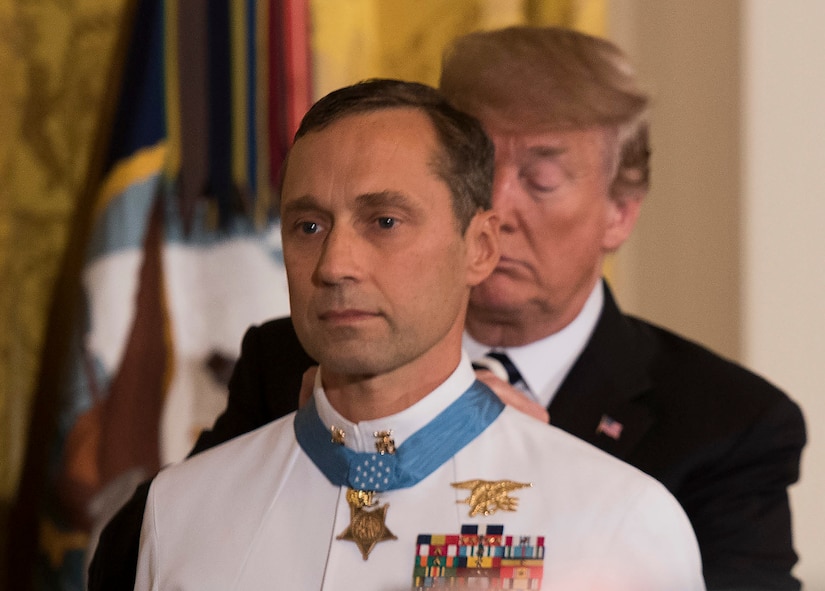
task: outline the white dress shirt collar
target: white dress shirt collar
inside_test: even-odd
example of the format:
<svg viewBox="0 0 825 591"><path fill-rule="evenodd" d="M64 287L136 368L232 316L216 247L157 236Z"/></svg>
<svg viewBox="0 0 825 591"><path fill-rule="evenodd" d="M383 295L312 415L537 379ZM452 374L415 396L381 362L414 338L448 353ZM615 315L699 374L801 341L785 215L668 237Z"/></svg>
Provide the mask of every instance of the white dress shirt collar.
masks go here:
<svg viewBox="0 0 825 591"><path fill-rule="evenodd" d="M468 354L463 351L461 360L453 373L438 387L414 405L396 414L378 419L354 423L346 419L332 407L324 392L321 382L322 366L317 373L313 393L319 416L324 424L330 427L334 426L344 432L344 445L358 452L375 451L375 432L392 430L391 436L396 446L400 446L408 437L424 426L462 395L474 383L475 377Z"/></svg>

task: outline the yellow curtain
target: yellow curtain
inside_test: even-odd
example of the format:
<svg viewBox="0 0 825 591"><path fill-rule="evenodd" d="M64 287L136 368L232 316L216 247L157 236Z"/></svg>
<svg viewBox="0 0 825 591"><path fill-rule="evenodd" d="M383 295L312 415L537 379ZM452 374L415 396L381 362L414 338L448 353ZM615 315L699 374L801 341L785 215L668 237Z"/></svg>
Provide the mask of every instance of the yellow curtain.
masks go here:
<svg viewBox="0 0 825 591"><path fill-rule="evenodd" d="M369 77L391 77L437 84L443 50L452 38L475 30L496 28L519 24L544 25L563 25L593 34L604 34L605 26L606 0L311 0L313 27L312 37L316 98L334 89Z"/></svg>
<svg viewBox="0 0 825 591"><path fill-rule="evenodd" d="M87 171L100 103L107 88L106 76L123 0L86 0L82 2L58 2L42 0L0 0L0 165L0 529L5 530L5 509L16 488L22 462L32 394L52 289L68 233L68 224Z"/></svg>

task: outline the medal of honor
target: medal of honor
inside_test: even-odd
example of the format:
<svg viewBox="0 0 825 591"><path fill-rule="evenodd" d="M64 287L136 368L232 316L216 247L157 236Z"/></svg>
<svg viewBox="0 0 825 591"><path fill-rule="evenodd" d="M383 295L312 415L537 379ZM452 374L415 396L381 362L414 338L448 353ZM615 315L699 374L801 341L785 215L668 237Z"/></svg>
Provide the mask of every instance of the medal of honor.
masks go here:
<svg viewBox="0 0 825 591"><path fill-rule="evenodd" d="M386 514L390 504L367 509L377 504L373 491L366 491L350 489L347 492L347 501L350 507L351 520L349 526L335 539L342 540L347 540L355 542L361 552L363 560L367 560L370 553L378 542L398 539L386 526Z"/></svg>
<svg viewBox="0 0 825 591"><path fill-rule="evenodd" d="M377 543L398 539L387 527L386 521L389 504L379 505L376 498L377 494L414 486L435 471L488 427L504 409L504 405L492 391L477 381L457 399L428 423L396 446L392 430L375 431L375 452L357 452L345 445L345 434L342 429L324 424L319 415L313 397L296 413L294 423L295 436L302 450L334 486L347 486L347 499L350 510L350 525L335 539L355 542L365 561ZM502 499L497 496L498 509L507 504L512 511L514 499Z"/></svg>

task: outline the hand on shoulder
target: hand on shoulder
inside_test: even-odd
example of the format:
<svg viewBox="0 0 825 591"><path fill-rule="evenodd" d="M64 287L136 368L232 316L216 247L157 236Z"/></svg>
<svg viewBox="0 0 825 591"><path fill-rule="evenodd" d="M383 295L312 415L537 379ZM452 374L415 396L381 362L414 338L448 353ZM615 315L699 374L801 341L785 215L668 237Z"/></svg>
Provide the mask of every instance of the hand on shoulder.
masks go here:
<svg viewBox="0 0 825 591"><path fill-rule="evenodd" d="M493 391L505 404L545 423L549 423L549 414L546 408L537 402L529 398L522 392L508 383L495 376L491 371L484 369L476 370L476 377Z"/></svg>

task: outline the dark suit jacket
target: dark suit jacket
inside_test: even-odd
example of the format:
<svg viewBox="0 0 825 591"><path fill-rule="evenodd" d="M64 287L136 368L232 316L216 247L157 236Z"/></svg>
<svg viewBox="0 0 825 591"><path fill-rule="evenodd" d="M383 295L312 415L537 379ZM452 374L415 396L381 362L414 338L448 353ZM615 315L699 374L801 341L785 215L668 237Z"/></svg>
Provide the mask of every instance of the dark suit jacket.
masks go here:
<svg viewBox="0 0 825 591"><path fill-rule="evenodd" d="M551 423L632 464L661 481L679 500L693 524L702 553L708 589L800 589L790 571L797 559L792 546L787 487L798 479L800 454L805 442L805 426L799 409L786 395L759 377L670 332L622 314L605 285L605 305L592 337L549 407ZM298 343L290 319L279 319L250 329L244 337L241 356L231 377L228 407L211 429L200 436L193 454L262 425L295 409L303 371L313 363ZM140 528L149 483L141 486L130 501L104 530L90 570L90 590L131 589L134 581ZM604 416L621 424L621 432L616 439L597 429Z"/></svg>
<svg viewBox="0 0 825 591"><path fill-rule="evenodd" d="M799 408L786 395L760 377L668 331L621 313L607 287L605 304L594 333L549 406L551 423L635 466L662 482L678 499L691 521L701 549L706 583L709 589L799 589L799 583L789 574L797 558L792 546L791 523L787 487L798 480L800 456L806 440L804 422ZM618 440L596 431L604 414L623 425Z"/></svg>

